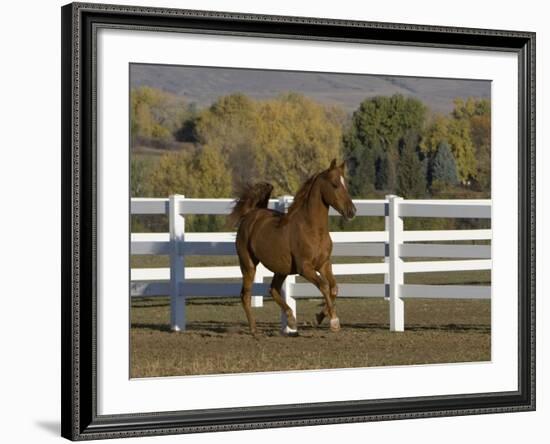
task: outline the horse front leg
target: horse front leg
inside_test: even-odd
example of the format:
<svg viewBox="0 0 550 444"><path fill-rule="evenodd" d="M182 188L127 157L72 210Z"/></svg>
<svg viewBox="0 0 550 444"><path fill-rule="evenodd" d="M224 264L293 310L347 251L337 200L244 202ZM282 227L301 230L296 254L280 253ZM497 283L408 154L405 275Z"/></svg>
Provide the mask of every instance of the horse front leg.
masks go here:
<svg viewBox="0 0 550 444"><path fill-rule="evenodd" d="M332 270L332 265L330 261L328 261L323 264L319 270L319 273L328 281L331 301L334 308L335 308L335 301L338 294L338 288L337 283ZM326 302L323 308L316 316L317 325L321 325L325 317L329 315L328 306Z"/></svg>
<svg viewBox="0 0 550 444"><path fill-rule="evenodd" d="M331 331L335 332L340 330L340 323L336 313L331 295L331 287L327 278L322 274L317 272L311 263L306 262L302 265L302 269L300 273L303 277L316 286L321 292L325 300L326 311L330 319L330 327Z"/></svg>

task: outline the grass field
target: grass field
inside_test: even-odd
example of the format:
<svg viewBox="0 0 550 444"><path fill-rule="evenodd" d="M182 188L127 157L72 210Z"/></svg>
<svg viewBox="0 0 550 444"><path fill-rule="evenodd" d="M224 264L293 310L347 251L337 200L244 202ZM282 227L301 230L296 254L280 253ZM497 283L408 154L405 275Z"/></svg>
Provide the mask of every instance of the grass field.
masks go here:
<svg viewBox="0 0 550 444"><path fill-rule="evenodd" d="M190 299L187 303L187 331L178 333L169 332L169 298L149 298L132 301L131 318L131 378L145 377L310 369L484 361L491 360L491 301L411 299L405 303L405 333L393 333L389 331L389 303L382 298L348 299L342 298L337 301L338 314L342 323L342 331L331 334L326 323L319 327L313 325L314 314L319 311L321 299L299 300L297 310L299 337L286 337L279 335L280 310L270 298L264 298L264 307L254 308L259 330L258 338L251 337L239 298L213 299ZM409 274L406 283L457 284L490 284L490 272L467 272ZM338 276L338 282L382 282L383 276ZM163 266L163 259L156 258L153 265L150 260L136 257L133 266ZM192 266L202 265L202 258L193 258ZM226 258L218 264L228 264L234 258Z"/></svg>

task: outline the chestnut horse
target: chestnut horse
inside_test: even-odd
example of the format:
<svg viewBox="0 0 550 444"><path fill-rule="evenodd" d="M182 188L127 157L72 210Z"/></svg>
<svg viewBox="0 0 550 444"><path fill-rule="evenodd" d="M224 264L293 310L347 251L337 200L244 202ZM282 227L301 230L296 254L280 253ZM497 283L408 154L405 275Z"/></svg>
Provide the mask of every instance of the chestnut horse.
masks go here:
<svg viewBox="0 0 550 444"><path fill-rule="evenodd" d="M268 209L267 204L273 187L266 183L245 187L229 217L229 221L238 225L236 244L243 280L241 299L252 334L256 334L256 325L251 309L251 292L257 266L259 262L275 274L270 286L270 294L287 316L288 326L291 330L296 330L296 320L294 314L281 295L282 284L288 275L299 274L318 288L324 297L324 309L315 317L319 325L328 314L330 321L330 329L337 332L340 328L340 323L335 310L334 304L338 291L330 260L332 244L328 228L328 207L332 207L348 220L354 217L356 209L349 195L344 177L344 163L337 166L334 159L328 169L314 175L303 184L286 214Z"/></svg>

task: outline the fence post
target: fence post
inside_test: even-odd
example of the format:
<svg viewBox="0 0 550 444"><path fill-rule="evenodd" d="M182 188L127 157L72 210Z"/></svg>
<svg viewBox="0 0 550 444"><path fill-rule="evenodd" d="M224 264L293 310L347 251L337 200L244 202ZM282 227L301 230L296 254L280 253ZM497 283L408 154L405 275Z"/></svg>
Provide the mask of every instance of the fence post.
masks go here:
<svg viewBox="0 0 550 444"><path fill-rule="evenodd" d="M388 241L385 245L384 263L388 265L388 272L384 274L384 282L385 286L384 299L389 302L389 289L390 281L389 266L390 260L389 255L389 237ZM385 198L386 202L385 207L385 215L384 219L385 225L385 232L389 233L390 227L390 222L389 211L390 199L395 195L386 195Z"/></svg>
<svg viewBox="0 0 550 444"><path fill-rule="evenodd" d="M388 196L389 204L389 258L390 310L390 330L396 332L400 332L404 331L404 302L401 296L401 288L404 283L403 262L400 256L400 247L403 242L403 220L399 215L399 206L403 199L394 195Z"/></svg>
<svg viewBox="0 0 550 444"><path fill-rule="evenodd" d="M184 240L185 224L185 219L180 213L180 203L185 197L181 195L171 195L169 198L169 221L170 243L170 298L171 320L171 330L176 332L185 330L185 295L182 293L181 288L185 278L184 259L182 245Z"/></svg>
<svg viewBox="0 0 550 444"><path fill-rule="evenodd" d="M251 306L254 307L263 307L263 295L255 295L253 294L251 298ZM254 279L254 283L263 283L264 276L263 271L263 267L259 264L256 269L256 273Z"/></svg>
<svg viewBox="0 0 550 444"><path fill-rule="evenodd" d="M279 199L277 211L281 212L286 213L291 203L292 196L286 195L282 195L284 196L279 197Z"/></svg>

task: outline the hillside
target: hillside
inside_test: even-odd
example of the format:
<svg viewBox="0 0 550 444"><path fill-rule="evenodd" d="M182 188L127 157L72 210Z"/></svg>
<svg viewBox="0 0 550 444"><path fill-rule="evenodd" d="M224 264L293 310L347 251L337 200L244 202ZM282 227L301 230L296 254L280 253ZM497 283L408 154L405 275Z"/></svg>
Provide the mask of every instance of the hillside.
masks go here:
<svg viewBox="0 0 550 444"><path fill-rule="evenodd" d="M350 112L354 111L363 99L378 95L390 95L398 93L420 99L434 111L448 114L453 108L453 98L458 97L469 97L490 98L490 81L484 80L443 79L369 75L312 73L281 71L171 66L160 65L132 64L130 79L132 87L145 85L155 87L182 96L201 107L209 105L220 96L237 92L241 92L257 99L274 97L284 91L296 91L324 103L337 105Z"/></svg>

